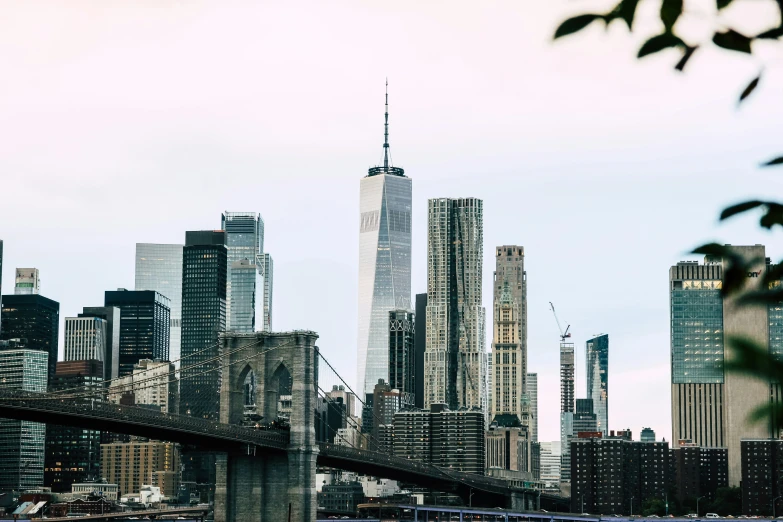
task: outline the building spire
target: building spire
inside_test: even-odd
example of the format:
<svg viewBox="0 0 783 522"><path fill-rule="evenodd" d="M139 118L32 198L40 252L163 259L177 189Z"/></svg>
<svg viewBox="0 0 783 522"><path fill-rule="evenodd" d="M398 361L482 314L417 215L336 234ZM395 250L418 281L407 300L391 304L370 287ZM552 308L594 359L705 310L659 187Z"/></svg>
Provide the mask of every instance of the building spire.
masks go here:
<svg viewBox="0 0 783 522"><path fill-rule="evenodd" d="M389 160L388 153L389 149L388 134L388 118L389 114L388 109L388 78L386 78L385 108L385 118L384 141L384 170L388 172L389 164Z"/></svg>

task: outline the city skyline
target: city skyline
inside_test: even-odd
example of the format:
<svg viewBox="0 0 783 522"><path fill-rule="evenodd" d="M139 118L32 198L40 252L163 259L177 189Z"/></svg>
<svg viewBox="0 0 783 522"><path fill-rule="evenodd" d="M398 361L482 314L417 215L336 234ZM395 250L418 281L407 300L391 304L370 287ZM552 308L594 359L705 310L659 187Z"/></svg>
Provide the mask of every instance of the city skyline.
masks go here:
<svg viewBox="0 0 783 522"><path fill-rule="evenodd" d="M765 179L778 184L777 174L756 172L758 159L777 149L772 131L760 123L761 107L752 100L739 112L732 105L740 86L728 81L705 99L702 90L716 75L711 51L700 57L700 68L683 77L668 72L666 60L632 63L619 44L607 51L608 39L584 37L585 55L574 56L573 45L550 44L551 31L569 8L566 2L542 8L531 36L504 30L518 15L475 21L485 36L488 24L495 29L487 44L498 44L498 57L464 48L463 64L439 64L436 55L415 56L404 46L349 81L330 71L321 87L300 88L280 102L276 90L311 83L295 77L262 89L252 80L237 95L243 106L266 108L265 96L277 100L290 115L249 114L237 120L232 109L212 115L215 83L190 91L168 74L152 91L143 89L115 107L114 80L128 73L106 74L97 87L102 95L67 76L45 88L36 81L56 73L44 58L27 68L14 61L10 70L21 82L3 87L13 133L8 134L2 202L9 216L29 211L31 202L11 199L36 175L42 189L24 231L2 226L4 293L12 293L14 267L37 266L45 277L44 295L61 303L61 318L76 316L83 306L99 306L104 290L133 287L134 242L182 243L182 231L214 227L215 215L227 207L262 211L277 264L275 329L312 328L322 334L319 343L345 376L355 375L351 360L357 347L340 333L355 330L357 177L377 147L377 94L387 73L398 90L395 139L416 182L413 200L413 294L425 291L426 200L432 197L475 196L485 200L485 263L490 267L492 247L508 243L524 244L532 283L529 292L529 370L539 372L540 440L557 440L558 419L542 414L557 407L557 340L547 303L551 299L571 326L578 347L598 331L612 334L612 416L608 429L653 427L659 435L670 433L668 327L668 303L663 276L693 246L712 239L735 244L766 243L774 261L783 253L763 231L754 230L749 219L717 228L714 221L722 205L759 195ZM478 43L476 30L462 26L464 10L455 9L429 38ZM151 29L169 59L177 49L163 37L171 28L187 42L205 21L195 14L195 28L172 27L170 19ZM103 14L112 34L85 33L101 42L118 38L125 53L150 52L124 47L128 23ZM538 82L527 82L502 71L495 60L519 62L520 68L540 71ZM185 91L184 109L159 120L136 110L145 101L161 109L176 107ZM758 89L767 116L775 117L780 107L768 94L777 81L771 77ZM65 45L61 52L73 53L80 67L105 60L75 45ZM27 153L42 142L63 144L31 164ZM650 278L633 296L608 283ZM573 268L579 252L592 253L585 268L590 277L577 278ZM554 109L565 93L559 85L578 80L583 88ZM165 224L156 213L143 214L130 200L166 209ZM63 19L67 35L82 26L73 13ZM324 309L344 311L344 324L318 314ZM86 255L102 269L85 275L80 269ZM483 304L490 307L490 274L485 270ZM628 77L630 84L607 86L606 75ZM656 419L633 409L642 397ZM47 110L67 98L77 110ZM153 194L136 188L154 180L162 184ZM720 77L742 78L747 71L738 66ZM356 17L339 27L355 38ZM327 39L323 53L333 54L343 46ZM578 360L577 390L583 390L583 363ZM191 111L206 122L190 131ZM313 149L316 160L294 154L303 148ZM304 256L298 249L303 238L313 239ZM735 179L743 175L754 182L738 188ZM19 31L30 26L21 7ZM414 23L412 38L421 39L424 31ZM304 21L311 23L323 12L316 8ZM691 141L706 128L722 130ZM302 203L295 213L288 199L294 197ZM673 179L682 184L676 194L669 190ZM235 127L239 134L222 137L220 133ZM501 223L514 211L513 227ZM54 96L21 95L17 89ZM651 129L667 129L667 135L651 135ZM379 10L357 15L372 20ZM90 99L71 96L76 92L90 93ZM682 212L661 212L662 204ZM228 71L211 58L206 64ZM400 29L400 21L392 17L391 28ZM293 15L281 6L277 16ZM208 179L221 172L221 184ZM650 101L641 103L637 89ZM524 188L524 205L517 206Z"/></svg>

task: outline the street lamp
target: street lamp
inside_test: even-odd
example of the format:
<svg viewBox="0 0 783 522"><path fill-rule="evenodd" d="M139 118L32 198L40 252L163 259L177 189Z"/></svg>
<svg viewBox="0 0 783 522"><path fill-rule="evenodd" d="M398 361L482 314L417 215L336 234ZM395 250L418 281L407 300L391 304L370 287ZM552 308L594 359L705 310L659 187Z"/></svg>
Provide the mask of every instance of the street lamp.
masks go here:
<svg viewBox="0 0 783 522"><path fill-rule="evenodd" d="M783 496L776 496L772 501L772 518L774 519L776 515L776 501L782 498L783 498Z"/></svg>
<svg viewBox="0 0 783 522"><path fill-rule="evenodd" d="M696 501L696 515L699 516L699 503L700 499L704 498L704 496L700 496L702 497L698 497Z"/></svg>

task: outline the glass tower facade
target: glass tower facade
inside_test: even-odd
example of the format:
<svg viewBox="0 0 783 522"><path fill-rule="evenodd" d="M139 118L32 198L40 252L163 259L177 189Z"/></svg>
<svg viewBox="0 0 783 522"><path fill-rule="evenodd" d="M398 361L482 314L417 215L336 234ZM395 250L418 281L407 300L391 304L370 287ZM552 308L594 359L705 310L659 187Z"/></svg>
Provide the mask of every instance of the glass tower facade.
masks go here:
<svg viewBox="0 0 783 522"><path fill-rule="evenodd" d="M121 289L105 292L105 306L112 306L120 309L120 333L118 375L123 376L132 374L134 365L142 359L150 359L164 361L169 361L170 337L170 302L168 298L156 291L131 291Z"/></svg>
<svg viewBox="0 0 783 522"><path fill-rule="evenodd" d="M179 359L181 351L181 317L182 295L182 267L183 245L177 244L164 244L136 243L135 273L135 290L155 290L170 300L170 346L169 355L170 359L175 361Z"/></svg>
<svg viewBox="0 0 783 522"><path fill-rule="evenodd" d="M361 180L360 188L358 332L357 375L360 393L371 393L379 379L388 380L389 362L388 328L389 312L396 309L411 310L411 226L412 182L400 169L389 167L389 172L370 169L370 174Z"/></svg>
<svg viewBox="0 0 783 522"><path fill-rule="evenodd" d="M2 318L2 339L27 339L26 347L35 350L40 350L48 354L48 374L50 378L54 376L58 354L59 330L59 303L37 294L30 295L7 295L2 298Z"/></svg>
<svg viewBox="0 0 783 522"><path fill-rule="evenodd" d="M258 265L254 264L246 259L243 259L234 263L230 272L232 290L230 307L232 311L230 324L228 329L233 332L246 333L256 332L256 299L257 291L263 282Z"/></svg>
<svg viewBox="0 0 783 522"><path fill-rule="evenodd" d="M428 200L428 294L426 312L425 390L425 409L436 403L445 403L452 409L477 407L486 410L487 402L485 371L486 360L485 339L485 310L482 304L483 226L483 201L475 198L441 198Z"/></svg>
<svg viewBox="0 0 783 522"><path fill-rule="evenodd" d="M225 233L225 245L227 249L226 320L226 325L230 328L232 324L232 289L233 281L231 275L231 271L234 264L244 259L248 260L252 264L258 266L258 273L263 274L263 263L264 223L260 214L249 212L224 212L221 217L221 228ZM242 307L249 306L245 302Z"/></svg>
<svg viewBox="0 0 783 522"><path fill-rule="evenodd" d="M204 363L193 369L181 371L180 398L180 413L210 419L217 419L219 412L220 375L218 371L219 363L215 360L208 363L204 362L219 356L218 334L226 330L226 283L227 261L226 234L222 231L195 231L186 233L186 242L183 252L182 315L182 357L187 358L185 365Z"/></svg>
<svg viewBox="0 0 783 522"><path fill-rule="evenodd" d="M0 491L40 488L44 482L45 445L46 425L41 423L8 419L0 419ZM37 392L47 391L48 354L42 350L22 349L0 349L0 380L5 388Z"/></svg>
<svg viewBox="0 0 783 522"><path fill-rule="evenodd" d="M272 331L273 293L273 286L274 264L273 259L270 254L264 252L264 280L263 313L263 331Z"/></svg>
<svg viewBox="0 0 783 522"><path fill-rule="evenodd" d="M591 399L597 421L597 431L602 431L605 436L608 432L608 364L609 336L605 334L594 337L586 342L586 371L587 375L586 382L586 396Z"/></svg>

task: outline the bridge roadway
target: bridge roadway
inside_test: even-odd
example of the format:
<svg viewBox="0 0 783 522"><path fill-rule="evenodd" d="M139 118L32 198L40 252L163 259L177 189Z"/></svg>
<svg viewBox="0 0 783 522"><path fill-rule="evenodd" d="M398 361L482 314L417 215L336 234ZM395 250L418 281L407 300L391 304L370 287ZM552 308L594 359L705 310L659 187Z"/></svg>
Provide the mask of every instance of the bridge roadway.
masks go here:
<svg viewBox="0 0 783 522"><path fill-rule="evenodd" d="M146 437L195 446L202 450L228 452L238 454L262 455L268 452L285 452L288 446L289 434L285 431L256 429L137 407L118 405L92 400L57 399L51 395L13 390L0 390L0 417L71 426ZM489 477L446 470L418 461L395 457L382 453L331 444L321 443L317 460L319 465L407 482L442 491L452 491L463 496L471 490L482 491L488 505L503 505L515 493L529 493L543 500L548 495L511 487L505 481Z"/></svg>
<svg viewBox="0 0 783 522"><path fill-rule="evenodd" d="M101 514L96 514L83 516L51 517L46 518L47 522L85 521L100 522L104 521L108 522L119 519L127 519L147 517L148 520L171 520L170 516L183 516L190 515L194 518L204 519L208 513L208 509L196 507L187 507L185 508L175 508L159 510L130 511L126 512L116 512ZM163 516L167 518L159 518Z"/></svg>

